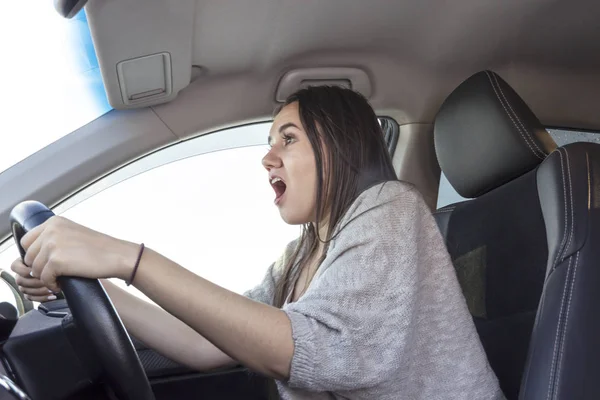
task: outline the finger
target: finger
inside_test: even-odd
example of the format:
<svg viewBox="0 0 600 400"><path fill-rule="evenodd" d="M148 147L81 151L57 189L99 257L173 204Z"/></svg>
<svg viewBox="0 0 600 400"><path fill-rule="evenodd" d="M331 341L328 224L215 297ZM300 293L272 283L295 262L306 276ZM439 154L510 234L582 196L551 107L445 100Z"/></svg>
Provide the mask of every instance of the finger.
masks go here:
<svg viewBox="0 0 600 400"><path fill-rule="evenodd" d="M59 292L60 288L56 280L58 276L57 273L57 269L51 262L46 265L41 272L40 279L45 283L46 287L55 292Z"/></svg>
<svg viewBox="0 0 600 400"><path fill-rule="evenodd" d="M11 264L11 270L17 274L19 276L25 277L29 277L30 276L31 268L30 268L24 264L20 258L16 260Z"/></svg>
<svg viewBox="0 0 600 400"><path fill-rule="evenodd" d="M43 223L32 229L21 238L20 243L27 253L29 248L37 239L42 233L45 229L47 225L52 219L54 217L51 217Z"/></svg>
<svg viewBox="0 0 600 400"><path fill-rule="evenodd" d="M28 288L38 288L45 287L45 284L40 280L36 278L17 276L15 279L16 284L23 287Z"/></svg>
<svg viewBox="0 0 600 400"><path fill-rule="evenodd" d="M43 247L38 254L32 265L32 276L35 278L39 278L45 285L49 289L55 292L59 292L60 288L56 280L58 276L57 270L60 264L56 252L52 246L48 245Z"/></svg>
<svg viewBox="0 0 600 400"><path fill-rule="evenodd" d="M47 288L53 293L60 293L61 289L57 282L56 277L52 275L52 277L49 272L47 277L45 281L44 281Z"/></svg>
<svg viewBox="0 0 600 400"><path fill-rule="evenodd" d="M32 267L34 261L37 257L39 253L43 248L48 246L48 243L45 243L44 238L43 232L40 232L35 241L29 244L29 246L26 250L25 256L23 261L26 266Z"/></svg>
<svg viewBox="0 0 600 400"><path fill-rule="evenodd" d="M40 288L31 288L19 286L19 291L20 291L24 294L26 294L32 296L47 296L55 294L45 286Z"/></svg>
<svg viewBox="0 0 600 400"><path fill-rule="evenodd" d="M30 265L26 261L25 264L30 266L31 268L30 276L36 278L40 278L42 274L43 270L47 266L49 258L53 250L53 246L50 242L44 246L40 247L39 251L36 251L35 258L31 260ZM34 248L40 240L33 244L31 248ZM27 259L30 253L28 251L26 258Z"/></svg>
<svg viewBox="0 0 600 400"><path fill-rule="evenodd" d="M49 301L56 300L57 297L54 295L37 296L25 295L25 298L28 300L35 302L40 302L40 303Z"/></svg>

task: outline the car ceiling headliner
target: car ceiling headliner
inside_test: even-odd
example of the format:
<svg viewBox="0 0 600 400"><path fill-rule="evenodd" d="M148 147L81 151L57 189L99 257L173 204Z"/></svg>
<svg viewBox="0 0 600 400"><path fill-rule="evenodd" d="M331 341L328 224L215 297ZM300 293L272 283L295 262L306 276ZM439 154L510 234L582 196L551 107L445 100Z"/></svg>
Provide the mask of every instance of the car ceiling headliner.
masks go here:
<svg viewBox="0 0 600 400"><path fill-rule="evenodd" d="M369 75L373 85L372 102L377 109L398 109L402 114L401 123L427 123L432 121L440 104L452 89L471 74L483 69L495 70L514 86L546 125L590 129L600 129L600 25L596 22L600 11L600 2L587 2L581 5L560 0L507 0L501 1L463 0L454 1L326 0L128 0L125 5L105 0L95 0L86 6L95 43L109 93L114 76L106 73L118 61L143 55L141 50L161 41L189 55L189 64L202 67L201 73L169 104L154 108L176 134L184 136L235 121L269 116L274 104L274 93L283 74L290 69L317 66L349 66L363 68ZM163 38L176 31L187 40L171 43ZM152 19L161 17L168 26L154 29ZM219 106L224 110L221 117L215 118ZM143 7L150 11L140 20ZM200 104L209 109L204 116Z"/></svg>

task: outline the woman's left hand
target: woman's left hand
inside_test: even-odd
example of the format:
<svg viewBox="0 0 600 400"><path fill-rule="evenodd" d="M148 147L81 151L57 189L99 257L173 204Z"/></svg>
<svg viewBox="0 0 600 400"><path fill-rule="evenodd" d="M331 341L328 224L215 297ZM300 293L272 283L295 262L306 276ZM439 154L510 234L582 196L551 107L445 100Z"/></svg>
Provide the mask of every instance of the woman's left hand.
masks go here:
<svg viewBox="0 0 600 400"><path fill-rule="evenodd" d="M22 238L21 243L26 251L24 263L32 268L31 275L41 280L50 290L58 292L60 288L56 280L60 276L72 276L96 279L107 278L113 278L128 279L134 265L137 254L136 244L131 243L120 240L82 226L60 216L54 216L41 225L33 229Z"/></svg>

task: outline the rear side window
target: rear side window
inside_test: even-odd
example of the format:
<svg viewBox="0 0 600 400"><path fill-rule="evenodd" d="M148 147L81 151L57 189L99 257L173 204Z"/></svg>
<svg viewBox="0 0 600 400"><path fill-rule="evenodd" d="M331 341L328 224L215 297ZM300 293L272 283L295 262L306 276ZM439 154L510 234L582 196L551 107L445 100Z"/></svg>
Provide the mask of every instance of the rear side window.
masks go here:
<svg viewBox="0 0 600 400"><path fill-rule="evenodd" d="M386 117L380 117L379 120L382 130L384 137L384 139L391 156L393 157L398 141L399 135L399 127L397 123L394 119Z"/></svg>
<svg viewBox="0 0 600 400"><path fill-rule="evenodd" d="M600 143L600 132L596 132L586 131L588 132L570 130L548 129L548 131L558 146L563 146L572 143L579 142L583 142Z"/></svg>
<svg viewBox="0 0 600 400"><path fill-rule="evenodd" d="M548 131L558 146L563 146L571 143L582 142L600 143L600 132L589 132L571 130L557 129L552 129L548 128ZM438 209L454 203L469 200L461 196L456 192L442 172L440 179L440 183L438 195L437 207Z"/></svg>

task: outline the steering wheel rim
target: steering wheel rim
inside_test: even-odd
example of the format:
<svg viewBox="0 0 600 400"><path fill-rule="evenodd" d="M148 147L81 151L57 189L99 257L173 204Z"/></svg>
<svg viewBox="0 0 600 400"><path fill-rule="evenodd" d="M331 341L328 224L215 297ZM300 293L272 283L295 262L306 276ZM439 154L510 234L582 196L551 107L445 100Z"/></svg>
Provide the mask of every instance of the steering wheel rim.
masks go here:
<svg viewBox="0 0 600 400"><path fill-rule="evenodd" d="M59 277L58 280L76 325L91 344L99 359L108 382L120 400L154 400L155 398L149 382L130 337L127 332L116 310L104 288L97 279L92 279L69 277ZM34 201L27 201L19 204L11 211L10 221L14 239L23 259L25 252L20 243L21 238L30 230L52 217L54 213L41 203Z"/></svg>
<svg viewBox="0 0 600 400"><path fill-rule="evenodd" d="M100 282L96 279L61 277L59 282L74 319L76 325L91 344L97 355L104 370L108 381L118 398L124 400L154 400L155 398L146 374L132 342L114 306Z"/></svg>

